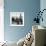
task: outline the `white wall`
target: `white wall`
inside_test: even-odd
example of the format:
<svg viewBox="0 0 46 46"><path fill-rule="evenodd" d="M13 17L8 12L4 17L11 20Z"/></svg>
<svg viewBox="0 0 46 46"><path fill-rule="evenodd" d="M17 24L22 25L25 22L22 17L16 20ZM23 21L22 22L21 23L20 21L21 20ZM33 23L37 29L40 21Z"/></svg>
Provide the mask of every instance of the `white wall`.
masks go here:
<svg viewBox="0 0 46 46"><path fill-rule="evenodd" d="M4 0L0 0L0 42L3 42L4 40Z"/></svg>

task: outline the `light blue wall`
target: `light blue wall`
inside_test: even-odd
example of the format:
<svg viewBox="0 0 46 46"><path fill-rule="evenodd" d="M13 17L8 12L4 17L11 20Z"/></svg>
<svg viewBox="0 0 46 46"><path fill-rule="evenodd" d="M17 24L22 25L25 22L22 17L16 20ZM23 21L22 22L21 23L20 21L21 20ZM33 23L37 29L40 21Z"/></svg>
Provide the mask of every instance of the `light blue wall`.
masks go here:
<svg viewBox="0 0 46 46"><path fill-rule="evenodd" d="M34 18L35 16L36 18L36 16L35 12L38 11L39 11L40 7L40 0L4 0L4 30L5 34L4 32L5 38L5 40L10 41L17 41L21 38L25 36L32 28L32 26L33 22L32 22ZM13 12L22 12L20 11L24 12L24 27L16 27L12 26L14 27L10 26L10 14L11 10Z"/></svg>
<svg viewBox="0 0 46 46"><path fill-rule="evenodd" d="M46 28L46 10L43 12L42 18L43 16L43 21L44 22L40 21L40 25L45 26ZM41 10L46 9L46 4L46 0L41 0L40 3L40 10L43 11Z"/></svg>

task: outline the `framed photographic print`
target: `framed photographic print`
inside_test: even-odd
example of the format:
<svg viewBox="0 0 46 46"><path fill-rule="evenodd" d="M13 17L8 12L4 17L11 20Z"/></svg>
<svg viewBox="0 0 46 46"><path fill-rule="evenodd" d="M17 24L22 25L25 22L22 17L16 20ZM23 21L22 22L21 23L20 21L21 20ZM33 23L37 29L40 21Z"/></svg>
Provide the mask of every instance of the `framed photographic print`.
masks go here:
<svg viewBox="0 0 46 46"><path fill-rule="evenodd" d="M10 26L24 26L24 12L10 12Z"/></svg>

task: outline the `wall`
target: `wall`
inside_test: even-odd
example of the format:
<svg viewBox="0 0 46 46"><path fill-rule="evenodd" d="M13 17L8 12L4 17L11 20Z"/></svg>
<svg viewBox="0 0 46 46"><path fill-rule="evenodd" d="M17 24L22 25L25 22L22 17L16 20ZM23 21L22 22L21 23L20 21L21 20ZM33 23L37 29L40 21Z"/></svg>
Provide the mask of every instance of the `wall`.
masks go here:
<svg viewBox="0 0 46 46"><path fill-rule="evenodd" d="M4 2L3 1L5 0L0 0L0 42L4 41Z"/></svg>
<svg viewBox="0 0 46 46"><path fill-rule="evenodd" d="M25 36L28 32L32 30L32 24L34 24L33 20L34 18L34 17L38 16L34 13L37 12L38 12L40 8L40 0L4 0L4 32L5 40L10 41L17 41L21 38ZM17 27L14 26L10 26L10 11L15 12L22 12L20 11L24 12L24 26L20 27L15 26Z"/></svg>
<svg viewBox="0 0 46 46"><path fill-rule="evenodd" d="M45 21L46 17L46 10L43 12L42 18L43 16L43 21L44 22L40 21L40 25L45 26L46 28L46 19ZM46 0L40 0L40 7L41 11L44 9L46 9L46 4Z"/></svg>

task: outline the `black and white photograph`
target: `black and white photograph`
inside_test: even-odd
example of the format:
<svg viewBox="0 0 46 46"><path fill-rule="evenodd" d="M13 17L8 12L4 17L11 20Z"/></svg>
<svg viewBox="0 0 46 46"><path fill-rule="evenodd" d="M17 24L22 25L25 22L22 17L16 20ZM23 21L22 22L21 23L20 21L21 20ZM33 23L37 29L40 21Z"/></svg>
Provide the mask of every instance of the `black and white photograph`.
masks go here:
<svg viewBox="0 0 46 46"><path fill-rule="evenodd" d="M10 25L13 26L24 26L24 12L10 12Z"/></svg>

